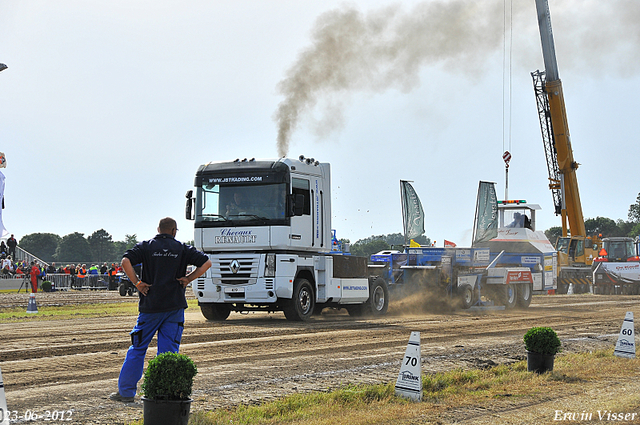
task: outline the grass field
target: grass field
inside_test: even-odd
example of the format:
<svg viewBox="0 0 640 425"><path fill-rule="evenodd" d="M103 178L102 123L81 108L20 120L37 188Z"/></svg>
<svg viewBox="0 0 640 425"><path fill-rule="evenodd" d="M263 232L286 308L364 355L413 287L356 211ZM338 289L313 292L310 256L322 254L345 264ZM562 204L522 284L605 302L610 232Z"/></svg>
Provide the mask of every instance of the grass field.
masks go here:
<svg viewBox="0 0 640 425"><path fill-rule="evenodd" d="M627 415L640 412L640 360L616 358L611 350L571 354L562 353L556 357L554 372L540 375L527 372L525 361L483 369L459 369L422 376L423 402L413 403L394 396L394 382L365 386L352 386L333 391L295 394L259 404L241 405L210 411L192 411L190 425L235 424L338 424L446 424L463 422L476 424L573 423L640 423L640 416L627 420ZM131 316L137 314L137 298L122 301L58 306L54 305L40 306L38 314L26 314L26 306L0 308L0 323L9 323L101 317ZM586 421L579 418L556 420L558 413L562 419L568 414L591 415L591 420ZM189 300L190 307L197 309L197 300ZM142 425L142 420L128 424ZM604 420L597 418L601 414L605 415ZM203 397L195 393L194 398Z"/></svg>
<svg viewBox="0 0 640 425"><path fill-rule="evenodd" d="M591 386L598 386L598 382L624 377L637 374L640 364L640 360L623 359L613 356L613 350L563 355L556 358L554 372L539 375L527 371L526 361L484 369L458 370L422 376L423 401L417 404L395 396L394 383L368 386L351 386L335 391L292 395L256 406L244 405L208 412L200 411L191 413L189 425L237 424L290 424L307 425L328 424L332 425L418 423L434 424L453 423L471 418L479 412L505 409L511 411L523 406L532 411L538 404L585 392ZM598 414L606 415L612 412L623 412L629 420L625 423L640 423L640 416L634 416L635 421L631 421L631 415L640 408L640 394L636 391L630 391L619 397L604 400L607 409L593 412L583 409L570 423L580 423L580 414L585 415L591 413L591 419L598 421ZM504 422L496 418L493 423L555 423L567 410L546 409L543 417L531 422L526 418L521 422ZM130 425L142 425L143 421L135 421ZM624 422L624 417L615 420Z"/></svg>

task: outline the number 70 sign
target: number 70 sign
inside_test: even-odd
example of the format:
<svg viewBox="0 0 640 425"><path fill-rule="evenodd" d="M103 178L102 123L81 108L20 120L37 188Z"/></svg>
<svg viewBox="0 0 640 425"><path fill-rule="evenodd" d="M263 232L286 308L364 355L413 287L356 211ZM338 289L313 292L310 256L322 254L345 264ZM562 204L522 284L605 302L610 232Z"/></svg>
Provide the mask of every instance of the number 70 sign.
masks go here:
<svg viewBox="0 0 640 425"><path fill-rule="evenodd" d="M420 332L412 332L406 350L395 387L395 394L415 401L422 401L421 360L420 341Z"/></svg>

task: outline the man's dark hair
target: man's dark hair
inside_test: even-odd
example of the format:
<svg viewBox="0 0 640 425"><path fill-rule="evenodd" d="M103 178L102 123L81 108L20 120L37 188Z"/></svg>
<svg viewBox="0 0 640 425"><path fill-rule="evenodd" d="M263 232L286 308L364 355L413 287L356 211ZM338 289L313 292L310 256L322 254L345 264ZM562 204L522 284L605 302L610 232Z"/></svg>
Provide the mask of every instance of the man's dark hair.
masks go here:
<svg viewBox="0 0 640 425"><path fill-rule="evenodd" d="M159 223L159 230L162 234L163 233L171 234L173 230L177 228L177 224L175 220L169 217L165 218L161 219Z"/></svg>

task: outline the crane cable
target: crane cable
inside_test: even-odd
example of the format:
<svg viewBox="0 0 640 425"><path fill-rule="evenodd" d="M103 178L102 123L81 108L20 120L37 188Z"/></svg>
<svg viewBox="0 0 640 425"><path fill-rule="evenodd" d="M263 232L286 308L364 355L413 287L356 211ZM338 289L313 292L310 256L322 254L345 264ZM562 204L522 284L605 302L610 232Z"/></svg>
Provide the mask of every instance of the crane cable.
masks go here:
<svg viewBox="0 0 640 425"><path fill-rule="evenodd" d="M503 159L505 163L505 199L508 199L508 178L509 162L511 158L511 154L512 110L512 49L513 35L512 0L509 0L509 9L508 14L507 13L507 0L503 1L503 82L503 94L502 98L503 106L503 121L502 126L503 152ZM507 63L507 14L509 20L508 65ZM507 97L508 99L508 119L507 116ZM504 147L508 142L508 148ZM508 97L506 92L508 87ZM508 70L508 80L507 77L507 68ZM505 138L509 139L506 142Z"/></svg>
<svg viewBox="0 0 640 425"><path fill-rule="evenodd" d="M511 103L512 99L512 47L513 35L512 0L509 0L509 9L507 13L507 0L504 0L503 33L503 109L503 152L507 150L511 152L511 132L512 120L511 113L512 107ZM507 53L507 18L509 21L509 31L508 54ZM508 100L508 117L507 114L507 98ZM507 76L507 69L508 71L508 79Z"/></svg>

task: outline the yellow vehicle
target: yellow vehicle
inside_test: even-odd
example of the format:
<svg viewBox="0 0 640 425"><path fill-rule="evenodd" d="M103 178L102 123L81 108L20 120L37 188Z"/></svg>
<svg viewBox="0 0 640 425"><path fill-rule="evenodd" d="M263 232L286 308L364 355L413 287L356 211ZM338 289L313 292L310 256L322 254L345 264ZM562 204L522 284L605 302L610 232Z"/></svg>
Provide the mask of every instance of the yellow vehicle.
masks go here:
<svg viewBox="0 0 640 425"><path fill-rule="evenodd" d="M559 270L558 279L558 293L566 293L571 283L576 293L589 291L592 278L591 264L598 255L601 244L599 237L587 237L579 192L576 171L580 164L576 162L573 156L562 86L558 73L549 9L547 0L536 0L539 27L545 67L545 71L537 71L532 74L549 176L549 187L552 191L556 215L562 216L562 236L556 244Z"/></svg>

